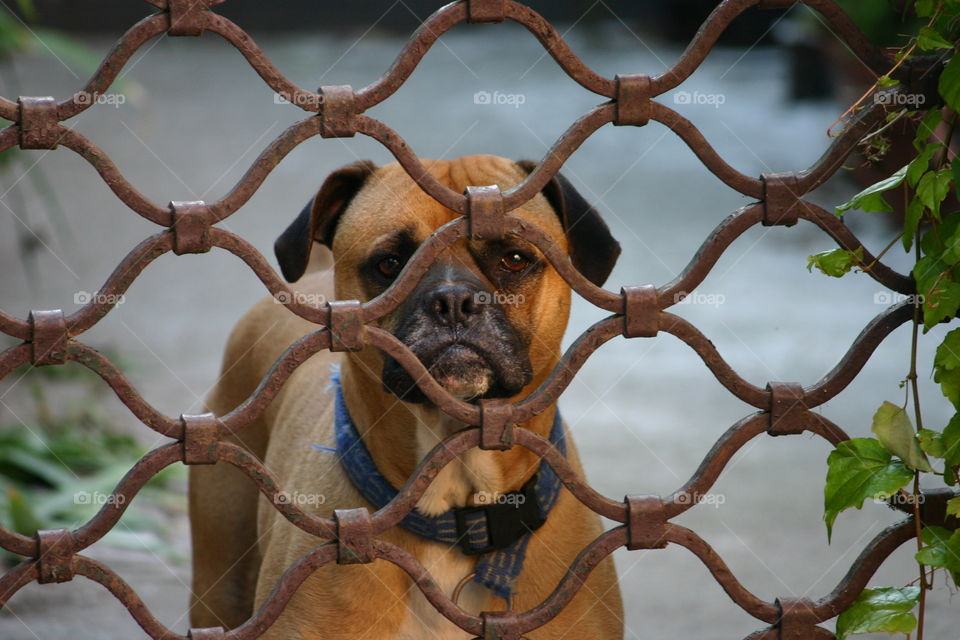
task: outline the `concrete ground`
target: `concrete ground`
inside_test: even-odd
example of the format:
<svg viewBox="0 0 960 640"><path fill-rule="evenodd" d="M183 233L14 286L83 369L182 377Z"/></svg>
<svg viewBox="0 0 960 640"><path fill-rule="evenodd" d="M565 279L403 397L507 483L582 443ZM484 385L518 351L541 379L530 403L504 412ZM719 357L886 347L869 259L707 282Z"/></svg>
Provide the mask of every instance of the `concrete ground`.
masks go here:
<svg viewBox="0 0 960 640"><path fill-rule="evenodd" d="M211 34L149 43L127 66L119 91L126 103L98 105L69 123L108 153L131 183L155 202L221 198L267 144L303 113L281 104L234 49ZM614 340L592 357L560 402L578 442L591 484L613 499L629 493L669 493L684 483L722 432L752 410L719 385L693 351L667 334L654 339ZM792 228L754 228L732 245L699 290L707 296L672 310L695 323L743 377L761 387L770 379L814 383L836 363L866 323L884 308L874 297L882 288L862 274L835 280L806 272L806 255L833 247L827 235L803 222ZM370 113L396 129L422 157L447 157L486 152L517 158L539 158L572 121L600 100L567 78L525 30L501 24L492 43L492 29L457 28L430 52L404 88ZM840 516L830 545L821 519L827 443L812 436L754 440L735 456L712 490L718 504L699 506L676 520L707 540L746 587L761 598L823 596L836 585L868 540L898 517L879 504ZM656 123L640 129L602 128L570 160L564 173L599 207L625 249L607 287L667 282L683 269L713 226L748 201L711 176L678 137ZM225 338L237 317L266 291L234 256L215 251L201 256L161 257L128 290L125 302L82 339L85 343L126 353L130 377L148 401L168 415L197 411L215 379ZM40 166L66 207L70 238L45 218L41 200L27 188L25 206L7 211L0 224L1 308L23 319L29 309L73 308L76 292L97 290L123 255L158 228L123 207L83 158L63 150L26 152L24 167ZM792 105L785 100L785 61L777 50L716 50L682 89L711 98L672 106L692 120L727 161L747 175L807 168L830 143L824 132L843 109L840 104ZM740 639L763 625L735 606L696 558L678 546L664 550L616 553L627 610L628 638ZM222 225L253 243L273 263L272 242L332 169L361 157L388 163L389 152L367 138L311 140L289 155L246 206ZM0 616L0 636L6 640L129 639L143 636L122 607L97 585L79 579L70 584L26 587ZM369 83L388 67L404 39L380 32L258 37L253 25L250 30L278 67L301 86ZM884 400L903 402L899 384L908 370L909 330L904 326L884 342L849 389L819 410L854 436L868 435L872 412ZM184 633L190 567L155 554L94 547L89 553L105 560L136 589L160 621ZM660 71L677 59L681 50L612 21L607 27L573 28L567 35L575 50L600 74ZM81 86L85 72L39 55L17 61L21 86L4 88L3 95L70 95ZM928 426L942 427L949 408L928 377L933 348L946 329L938 326L921 343L922 392ZM956 638L958 617L942 587L931 597L928 638ZM903 545L870 582L875 585L906 585L915 575L911 545ZM43 241L35 260L40 284L32 287L16 250L16 239L27 224ZM850 215L848 220L870 248L878 252L893 234L877 217ZM603 314L578 299L570 325L568 343ZM827 206L842 202L857 188L837 179L812 197ZM105 407L149 443L159 442L111 396ZM8 382L0 397L7 411L29 403ZM515 96L512 104L475 104L475 92ZM177 550L188 555L186 524L182 515L174 523ZM888 261L903 268L904 258L894 249ZM90 40L99 56L111 42Z"/></svg>

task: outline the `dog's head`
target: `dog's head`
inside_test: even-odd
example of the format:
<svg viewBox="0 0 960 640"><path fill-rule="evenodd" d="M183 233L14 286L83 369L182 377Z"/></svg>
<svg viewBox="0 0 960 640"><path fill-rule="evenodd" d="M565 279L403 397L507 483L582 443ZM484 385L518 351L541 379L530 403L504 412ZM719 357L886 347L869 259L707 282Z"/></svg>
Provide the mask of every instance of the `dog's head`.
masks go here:
<svg viewBox="0 0 960 640"><path fill-rule="evenodd" d="M462 240L442 252L410 295L397 309L376 323L406 344L449 392L465 400L515 396L529 385L542 382L559 357L570 304L570 288L535 246L510 235L499 241ZM421 190L397 163L379 168L369 162L356 162L331 174L311 201L276 242L275 250L284 275L290 282L299 279L305 271L314 241L333 249L336 298L367 301L381 294L395 279L417 248L438 228L458 216ZM568 253L574 266L597 285L604 283L621 251L601 217L562 176L557 176L536 197L511 213L538 226ZM528 162L517 163L494 156L471 156L449 161L423 161L432 175L458 193L468 186L497 184L504 190L523 180L534 165ZM385 389L408 402L427 401L411 376L393 359L370 347L349 355L358 358L366 372L379 376Z"/></svg>

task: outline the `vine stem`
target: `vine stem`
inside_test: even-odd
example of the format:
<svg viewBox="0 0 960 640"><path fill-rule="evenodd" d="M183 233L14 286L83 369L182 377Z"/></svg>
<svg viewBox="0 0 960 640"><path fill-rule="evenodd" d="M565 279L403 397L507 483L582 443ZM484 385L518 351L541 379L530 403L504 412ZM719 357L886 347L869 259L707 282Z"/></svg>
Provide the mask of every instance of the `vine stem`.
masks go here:
<svg viewBox="0 0 960 640"><path fill-rule="evenodd" d="M912 391L916 426L918 433L923 427L919 391L917 379L917 359L920 323L922 319L922 308L920 296L915 294L913 299L914 307L910 362L910 369L907 377ZM919 599L918 613L917 640L923 640L926 598L926 593L930 586L927 580L924 565L918 561L920 594ZM920 510L920 472L915 469L912 502L914 522L918 551L923 548L922 533L922 524ZM921 260L920 239L920 224L915 232L915 253L917 262Z"/></svg>

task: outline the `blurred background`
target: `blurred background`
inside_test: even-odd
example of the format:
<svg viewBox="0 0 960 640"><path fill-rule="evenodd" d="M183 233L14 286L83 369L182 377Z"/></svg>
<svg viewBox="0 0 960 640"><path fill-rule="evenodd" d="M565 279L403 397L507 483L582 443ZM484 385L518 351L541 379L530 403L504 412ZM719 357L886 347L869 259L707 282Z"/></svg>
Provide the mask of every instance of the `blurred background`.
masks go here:
<svg viewBox="0 0 960 640"><path fill-rule="evenodd" d="M101 103L65 123L104 149L131 183L153 201L220 199L271 141L306 113L281 101L232 46L210 32L198 38L154 38L135 54ZM827 130L876 79L811 9L798 4L789 10L751 10L736 20L696 73L663 101L693 122L725 160L746 175L805 169L832 142ZM757 386L777 380L811 384L833 368L865 325L891 302L888 292L862 273L836 280L807 270L807 255L835 247L823 232L803 221L793 228L754 227L732 245L691 300L670 310L695 323L739 374ZM615 499L628 493L668 494L685 482L721 433L753 410L725 391L692 350L668 334L653 339L613 340L592 357L560 401L594 488ZM478 153L539 160L565 129L601 99L568 79L529 32L514 24L457 26L435 45L401 90L369 113L399 132L420 156L446 158ZM757 438L735 456L711 492L715 499L677 518L709 542L743 584L761 598L825 596L871 538L900 517L877 503L840 516L829 545L822 519L822 493L829 445L818 437ZM0 524L23 531L85 523L135 459L166 440L142 426L92 372L73 365L16 371L0 383ZM85 160L62 147L55 152L10 150L0 156L0 308L22 319L30 309L78 309L136 244L160 229L124 207ZM199 412L216 379L225 338L238 317L267 292L251 271L232 255L215 249L206 255L160 257L134 282L121 304L81 340L110 356L152 405L168 415ZM625 250L606 288L669 281L684 268L713 227L750 201L715 179L678 137L656 122L642 128L601 128L572 156L563 172L603 214ZM412 32L440 4L424 0L332 2L232 0L214 8L246 30L282 73L305 89L327 84L368 85L385 72ZM0 95L67 97L78 91L120 35L153 7L127 0L80 3L64 0L21 0L0 10ZM530 2L561 31L575 53L600 75L661 72L672 66L716 2L712 0ZM734 605L697 559L681 547L615 554L626 605L627 638L741 638L764 626ZM189 575L184 471L173 467L150 483L113 532L85 553L104 560L133 586L161 622L185 633ZM271 244L331 171L358 158L392 162L387 149L362 136L350 139L311 139L287 156L248 203L221 226L251 241L275 266ZM121 605L97 585L79 578L68 584L26 587L0 613L0 639L139 639L143 634ZM871 414L885 399L902 404L911 331L904 325L878 348L860 375L839 397L817 409L853 436L869 435ZM861 154L809 199L831 210L877 177L904 164L893 152L882 167L868 166ZM842 2L875 44L895 44L905 29L894 2ZM921 389L929 428L941 428L952 412L929 376L933 350L947 330L940 325L920 342ZM845 220L875 254L895 237L894 222L880 214L851 213ZM901 586L916 577L912 542L888 560L870 584ZM957 637L949 593L940 587L931 598L927 630L930 638ZM566 344L605 314L576 298ZM884 260L902 272L909 263L898 245ZM892 130L889 144L903 145L910 133ZM477 100L480 91L503 99ZM0 335L3 349L17 341Z"/></svg>

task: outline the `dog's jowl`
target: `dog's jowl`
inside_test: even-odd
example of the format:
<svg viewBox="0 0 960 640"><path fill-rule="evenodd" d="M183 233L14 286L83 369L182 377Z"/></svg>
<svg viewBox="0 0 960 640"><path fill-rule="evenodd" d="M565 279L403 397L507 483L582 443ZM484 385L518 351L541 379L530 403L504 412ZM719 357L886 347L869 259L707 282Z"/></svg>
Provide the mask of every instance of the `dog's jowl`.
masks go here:
<svg viewBox="0 0 960 640"><path fill-rule="evenodd" d="M370 345L358 351L317 354L298 367L259 419L230 440L262 459L283 490L282 498L317 516L332 517L334 510L367 506L371 513L388 502L405 483L421 459L444 438L465 426L443 413L422 392L415 377L391 357ZM521 611L537 605L552 592L579 552L602 531L599 517L574 499L547 465L521 446L504 451L469 450L442 469L408 517L378 537L408 552L430 572L436 585L449 596L461 585L458 604L472 614L505 608ZM514 401L527 396L546 380L558 362L571 300L570 288L536 247L508 234L497 241L462 240L447 248L432 264L409 296L391 313L374 322L407 346L446 391L467 403L496 398ZM388 288L420 245L438 228L458 217L421 190L400 166L356 162L333 173L275 243L281 271L301 298L319 304L334 299L370 301ZM191 626L235 628L267 602L285 570L323 542L290 524L242 472L224 462L191 469L191 512L194 572ZM403 569L383 559L366 564L324 565L304 579L264 639L445 639L473 637L436 612ZM289 345L318 328L269 297L243 316L227 342L220 380L208 400L209 410L223 416L246 400ZM561 175L556 177L533 199L511 213L543 230L591 282L603 284L613 267L620 249L601 218ZM611 558L598 565L570 604L546 625L527 634L530 638L621 639L622 607ZM468 186L499 185L504 191L526 178L532 165L491 156L472 156L449 161L424 161L439 182L460 193ZM549 439L581 473L575 445L555 406L521 425Z"/></svg>

